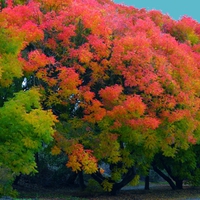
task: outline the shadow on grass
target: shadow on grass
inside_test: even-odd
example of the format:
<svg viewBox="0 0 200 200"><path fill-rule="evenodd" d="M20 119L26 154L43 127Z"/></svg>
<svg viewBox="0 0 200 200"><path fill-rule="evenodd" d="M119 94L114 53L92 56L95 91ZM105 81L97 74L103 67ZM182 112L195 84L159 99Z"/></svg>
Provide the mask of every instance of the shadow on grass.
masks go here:
<svg viewBox="0 0 200 200"><path fill-rule="evenodd" d="M56 189L52 188L28 188L20 187L16 188L19 192L19 197L14 200L200 200L200 187L193 187L185 186L183 190L173 190L167 185L165 183L159 184L154 183L150 185L150 190L144 190L144 185L134 186L136 187L130 186L125 187L121 190L117 196L112 196L108 194L101 191L95 191L95 192L87 190L82 192L79 188L68 188L70 187Z"/></svg>

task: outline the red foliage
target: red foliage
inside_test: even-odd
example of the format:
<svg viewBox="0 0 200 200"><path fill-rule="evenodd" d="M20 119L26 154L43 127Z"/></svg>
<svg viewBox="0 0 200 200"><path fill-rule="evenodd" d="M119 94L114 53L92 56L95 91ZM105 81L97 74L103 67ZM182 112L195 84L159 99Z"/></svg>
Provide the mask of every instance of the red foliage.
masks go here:
<svg viewBox="0 0 200 200"><path fill-rule="evenodd" d="M50 58L46 56L46 55L42 53L37 50L33 51L31 51L28 55L28 61L25 60L21 58L22 63L23 61L24 66L24 70L27 72L31 72L36 71L40 68L42 68L48 65L56 63L55 62L53 57L50 57Z"/></svg>
<svg viewBox="0 0 200 200"><path fill-rule="evenodd" d="M99 94L103 101L105 107L107 106L111 106L115 104L115 103L119 98L120 94L121 94L123 89L122 86L118 85L116 85L112 86L108 87L108 85L105 89L101 89L99 92Z"/></svg>
<svg viewBox="0 0 200 200"><path fill-rule="evenodd" d="M175 142L183 136L177 135L170 137L157 134L157 129L165 127L167 122L176 127L176 122L187 119L189 128L198 124L198 115L200 103L199 98L200 91L199 87L200 83L200 24L187 16L177 22L157 11L148 12L144 9L139 10L135 8L116 4L108 0L70 0L66 1L58 0L37 0L24 5L9 6L0 12L0 24L2 28L9 29L15 37L22 37L23 44L20 61L23 65L24 73L32 74L42 81L41 85L45 92L44 103L48 99L54 99L47 104L53 107L55 101L66 108L57 112L61 120L65 111L74 121L77 117L84 123L92 124L92 126L100 126L101 121L105 120L113 131L124 126L134 129L141 129L145 135L150 129L154 133L152 141L156 138L161 141L171 140ZM91 153L86 151L82 146L77 146L70 155L70 159L75 159L78 164L80 159L77 154L78 150L89 158ZM198 142L195 136L191 135L184 139L191 144ZM94 135L84 140L96 140ZM123 143L123 137L118 137L119 143ZM177 126L180 132L185 130ZM72 107L78 102L77 108ZM71 97L75 96L72 102Z"/></svg>

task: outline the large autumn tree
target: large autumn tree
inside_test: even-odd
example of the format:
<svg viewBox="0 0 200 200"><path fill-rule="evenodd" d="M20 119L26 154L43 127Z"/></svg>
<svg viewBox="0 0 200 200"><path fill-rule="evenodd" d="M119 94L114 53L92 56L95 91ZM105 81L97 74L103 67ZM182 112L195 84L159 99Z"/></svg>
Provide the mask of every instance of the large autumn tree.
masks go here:
<svg viewBox="0 0 200 200"><path fill-rule="evenodd" d="M62 151L68 155L69 160L66 165L76 172L83 172L91 174L102 186L105 190L115 193L128 183L137 179L136 174L147 172L155 156L160 154L166 157L175 158L180 151L185 151L200 141L199 126L199 93L200 75L199 70L200 62L199 47L200 35L200 24L189 17L184 17L178 21L174 21L168 16L156 11L148 11L116 4L109 0L36 0L27 2L10 2L8 6L0 12L0 24L3 29L11 29L15 33L21 33L25 42L18 60L22 66L23 71L31 86L38 86L42 95L42 103L43 109L51 108L60 121L56 126L57 131L54 135L54 144L52 150L52 154L58 154ZM103 162L110 166L111 174L107 177L97 166Z"/></svg>

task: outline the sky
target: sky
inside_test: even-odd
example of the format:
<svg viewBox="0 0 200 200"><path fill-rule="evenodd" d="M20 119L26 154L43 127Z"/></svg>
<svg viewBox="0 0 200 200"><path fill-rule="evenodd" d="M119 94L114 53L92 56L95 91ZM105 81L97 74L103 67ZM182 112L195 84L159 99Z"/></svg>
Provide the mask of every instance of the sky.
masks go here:
<svg viewBox="0 0 200 200"><path fill-rule="evenodd" d="M145 8L148 10L152 10L152 9L156 10L160 10L163 14L167 14L173 18L175 20L177 20L181 18L181 16L186 15L191 17L196 20L200 23L200 0L112 0L116 3L124 4L126 5L130 5L140 9L141 8Z"/></svg>

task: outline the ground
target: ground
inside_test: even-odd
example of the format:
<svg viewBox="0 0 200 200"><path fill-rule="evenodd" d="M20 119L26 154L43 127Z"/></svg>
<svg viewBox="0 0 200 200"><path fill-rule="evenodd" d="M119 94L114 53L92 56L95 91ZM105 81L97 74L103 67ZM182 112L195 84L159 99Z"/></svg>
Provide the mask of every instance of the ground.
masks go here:
<svg viewBox="0 0 200 200"><path fill-rule="evenodd" d="M126 187L121 190L116 196L112 196L104 193L97 193L84 192L77 188L62 188L56 189L48 188L50 189L38 188L33 187L29 188L19 187L17 188L20 194L19 199L28 200L32 199L37 200L196 200L200 199L200 187L193 187L185 186L183 190L172 190L168 185L164 184L150 184L150 190L144 190L144 187L142 185L134 187Z"/></svg>

